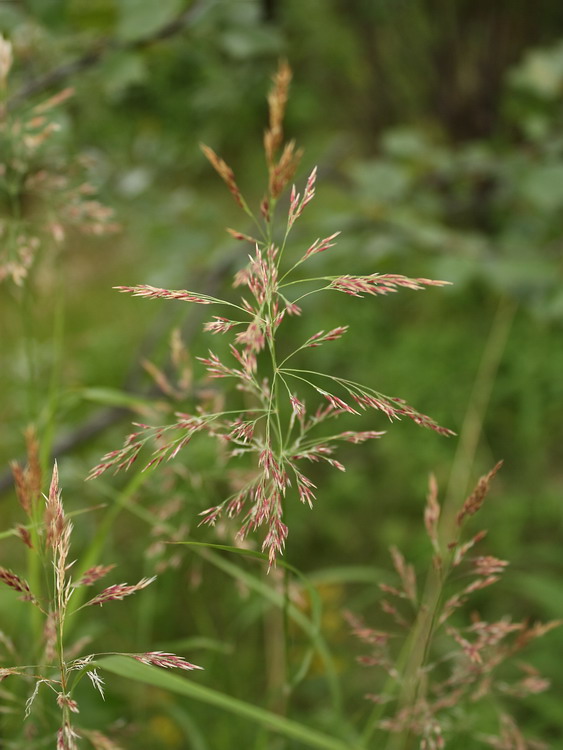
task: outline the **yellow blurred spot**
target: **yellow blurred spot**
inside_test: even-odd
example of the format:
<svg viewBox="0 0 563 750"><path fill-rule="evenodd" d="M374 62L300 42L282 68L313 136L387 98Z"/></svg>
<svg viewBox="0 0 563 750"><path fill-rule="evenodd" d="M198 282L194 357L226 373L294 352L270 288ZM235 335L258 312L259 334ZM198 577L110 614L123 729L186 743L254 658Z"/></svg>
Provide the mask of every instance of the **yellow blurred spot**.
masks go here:
<svg viewBox="0 0 563 750"><path fill-rule="evenodd" d="M156 747L181 748L184 738L182 733L175 723L166 715L160 714L152 717L149 722L149 732L154 738Z"/></svg>

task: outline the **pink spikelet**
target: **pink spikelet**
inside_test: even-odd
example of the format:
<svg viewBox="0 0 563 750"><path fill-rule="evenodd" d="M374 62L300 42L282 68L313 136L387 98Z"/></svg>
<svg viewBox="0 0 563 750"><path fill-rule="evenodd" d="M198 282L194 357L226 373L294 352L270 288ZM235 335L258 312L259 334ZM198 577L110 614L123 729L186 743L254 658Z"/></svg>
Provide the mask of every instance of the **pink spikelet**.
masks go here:
<svg viewBox="0 0 563 750"><path fill-rule="evenodd" d="M88 586L92 585L106 575L115 568L115 564L105 566L97 565L92 567L85 571L80 578L74 585L76 587L83 585Z"/></svg>
<svg viewBox="0 0 563 750"><path fill-rule="evenodd" d="M290 230L296 220L300 217L306 205L314 198L315 192L315 186L317 174L317 167L315 167L310 174L302 197L296 191L295 185L293 186L290 197L290 205L288 217L288 227Z"/></svg>
<svg viewBox="0 0 563 750"><path fill-rule="evenodd" d="M414 279L399 275L393 274L382 275L378 274L372 274L367 276L355 276L345 275L332 280L329 287L346 293L352 296L360 297L365 294L374 295L385 295L392 292L396 292L400 286L413 290L420 290L427 286L442 286L449 285L451 282L418 278Z"/></svg>
<svg viewBox="0 0 563 750"><path fill-rule="evenodd" d="M307 348L316 348L326 342L336 340L342 337L347 331L349 327L347 326L339 326L325 333L324 331L320 331L309 338L303 346Z"/></svg>
<svg viewBox="0 0 563 750"><path fill-rule="evenodd" d="M35 604L38 604L37 600L31 591L28 583L16 574L9 570L3 567L0 567L0 581L1 581L10 588L22 594L21 600L25 601L29 601Z"/></svg>
<svg viewBox="0 0 563 750"><path fill-rule="evenodd" d="M116 286L115 289L123 293L130 293L135 296L152 299L170 299L183 301L206 305L218 302L216 299L203 295L199 295L185 290L169 290L148 285L138 285L136 286Z"/></svg>
<svg viewBox="0 0 563 750"><path fill-rule="evenodd" d="M129 585L125 583L113 585L105 589L99 594L87 602L83 606L101 605L109 601L117 600L121 600L125 597L135 593L140 590L145 588L155 580L157 576L152 576L154 577L141 579L137 584Z"/></svg>
<svg viewBox="0 0 563 750"><path fill-rule="evenodd" d="M188 671L195 670L202 670L202 667L189 662L182 657L170 653L157 651L138 654L131 654L131 657L142 663L163 668L175 668Z"/></svg>
<svg viewBox="0 0 563 750"><path fill-rule="evenodd" d="M347 404L341 399L321 389L317 388L318 392L326 398L333 408L340 411L344 411L353 414L357 415L360 413Z"/></svg>
<svg viewBox="0 0 563 750"><path fill-rule="evenodd" d="M275 563L278 553L282 555L288 533L288 527L282 522L280 518L276 516L271 524L267 535L262 545L262 551L268 550L269 569L276 564Z"/></svg>
<svg viewBox="0 0 563 750"><path fill-rule="evenodd" d="M225 333L229 331L239 323L226 318L217 316L213 316L213 321L205 323L204 327L204 331L209 332L213 334L221 333Z"/></svg>
<svg viewBox="0 0 563 750"><path fill-rule="evenodd" d="M307 250L304 255L300 260L303 261L307 259L311 256L322 252L334 246L336 244L331 241L340 235L340 232L338 231L328 237L321 239L317 239Z"/></svg>

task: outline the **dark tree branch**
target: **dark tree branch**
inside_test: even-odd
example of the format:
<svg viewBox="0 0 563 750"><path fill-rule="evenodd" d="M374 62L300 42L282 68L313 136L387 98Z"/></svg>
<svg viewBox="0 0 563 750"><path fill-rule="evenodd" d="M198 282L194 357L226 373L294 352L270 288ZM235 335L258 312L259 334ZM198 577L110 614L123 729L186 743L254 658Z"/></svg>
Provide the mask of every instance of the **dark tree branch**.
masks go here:
<svg viewBox="0 0 563 750"><path fill-rule="evenodd" d="M60 86L69 78L96 65L108 54L116 51L142 49L173 37L195 23L200 17L206 4L204 0L200 0L183 12L176 18L152 34L131 42L120 42L114 39L102 39L97 42L81 56L50 71L43 76L26 84L8 100L7 105L8 110L13 109L26 99L37 94Z"/></svg>

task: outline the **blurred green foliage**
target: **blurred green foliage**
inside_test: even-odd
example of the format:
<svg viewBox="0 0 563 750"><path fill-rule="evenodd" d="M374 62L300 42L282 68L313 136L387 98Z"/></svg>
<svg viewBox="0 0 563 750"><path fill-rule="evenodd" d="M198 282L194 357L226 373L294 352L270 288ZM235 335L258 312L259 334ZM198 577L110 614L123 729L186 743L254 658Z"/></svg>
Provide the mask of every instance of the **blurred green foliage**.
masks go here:
<svg viewBox="0 0 563 750"><path fill-rule="evenodd" d="M563 618L561 539L563 372L563 5L553 2L437 0L309 0L195 0L32 0L0 3L0 30L13 40L17 60L11 90L25 94L16 106L27 107L39 97L24 92L47 76L45 95L71 84L77 92L66 108L54 155L87 153L94 182L123 225L117 238L85 240L71 233L52 273L34 269L30 331L35 352L36 412L30 414L20 290L3 287L0 299L2 420L2 465L22 453L22 431L31 416L44 428L52 368L60 367L56 433L63 436L93 416L106 389L147 392L149 381L138 364L141 355L164 364L170 327L199 323L199 310L125 298L110 290L114 285L144 283L188 289L234 252L225 225L245 231L233 202L201 156L198 142L210 143L231 165L248 200L259 203L265 175L260 144L266 116L265 93L279 56L286 56L295 70L286 131L306 148L301 183L313 164L319 164L318 196L294 232L297 245L342 229L337 247L315 259L319 274L389 272L451 280L452 288L368 300L324 298L308 304L295 336L350 322L348 338L318 352L318 366L403 398L459 433L476 408L475 387L485 400L482 431L470 473L473 481L502 457L506 462L479 522L489 529L485 550L512 562L502 584L478 603L488 615L536 619ZM341 581L342 566L390 570L387 547L395 543L416 566L426 566L429 552L421 517L428 474L434 471L445 488L458 444L400 422L380 441L341 453L346 475L319 470L310 476L322 490L316 509L288 506L288 561L318 580L328 639L335 653L351 719L367 716L361 694L374 691L374 675L354 664L355 647L341 615L344 608L365 612L374 627L382 626L377 587L363 578ZM157 586L93 623L80 623L76 635L93 635L97 650L174 649L191 636L210 639L185 651L207 669L201 680L239 698L261 704L265 689L261 650L263 601L197 553L185 552L176 568L163 573ZM239 746L278 747L247 722L114 677L108 703L82 696L84 724L101 728L114 725L124 744L142 748L228 748L236 736ZM196 514L216 502L225 485L223 470L204 441L191 446L163 476L154 475L134 496L134 507L156 509L165 497L183 500L173 524L187 524L189 539L216 541L216 535L196 527ZM127 478L105 479L83 486L82 479L102 453L122 443L129 417L61 459L65 501L71 510L113 502ZM552 690L532 700L516 715L525 731L562 748L559 702L563 678L552 657L563 649L563 634L557 631L534 645L532 661L553 680ZM123 581L151 573L154 561L143 558L149 527L132 509L122 510L104 541L103 561L117 561ZM293 716L330 731L334 729L318 664L315 660L293 699ZM24 616L8 591L0 590L1 630L15 630ZM76 521L76 549L92 542L104 513L96 510ZM52 349L56 298L65 302L64 342L58 355ZM19 518L11 493L3 495L2 529ZM493 340L498 365L479 381L483 355ZM197 332L188 345L195 356L207 351L207 338ZM22 553L6 539L0 551L4 565ZM63 68L90 52L97 57L66 76ZM292 650L302 657L306 644L301 633L291 633ZM382 418L362 418L364 428L387 429ZM126 714L133 726L118 724Z"/></svg>

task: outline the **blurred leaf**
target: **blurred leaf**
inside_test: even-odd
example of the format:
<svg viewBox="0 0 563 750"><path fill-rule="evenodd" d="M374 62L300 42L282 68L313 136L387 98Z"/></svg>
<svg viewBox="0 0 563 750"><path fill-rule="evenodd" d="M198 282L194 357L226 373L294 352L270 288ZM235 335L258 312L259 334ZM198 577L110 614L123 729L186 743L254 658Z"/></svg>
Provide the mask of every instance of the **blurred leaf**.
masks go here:
<svg viewBox="0 0 563 750"><path fill-rule="evenodd" d="M41 22L48 24L59 25L65 21L66 9L66 0L30 0L27 4L31 12L35 14Z"/></svg>
<svg viewBox="0 0 563 750"><path fill-rule="evenodd" d="M182 0L154 0L150 3L145 0L119 0L118 6L119 10L119 15L116 32L119 38L125 41L133 41L153 34L176 17L181 11L184 4Z"/></svg>
<svg viewBox="0 0 563 750"><path fill-rule="evenodd" d="M243 60L266 54L271 55L281 52L283 43L282 37L275 29L267 27L249 27L247 28L230 30L222 35L221 39L222 47L230 56L239 60Z"/></svg>
<svg viewBox="0 0 563 750"><path fill-rule="evenodd" d="M86 2L83 0L67 0L68 13L69 19L74 25L91 31L93 29L108 31L114 27L116 16L116 0L89 0Z"/></svg>
<svg viewBox="0 0 563 750"><path fill-rule="evenodd" d="M141 54L124 51L120 51L110 56L100 67L100 78L107 94L112 98L116 98L122 95L129 86L141 83L145 80L147 74L144 58Z"/></svg>
<svg viewBox="0 0 563 750"><path fill-rule="evenodd" d="M395 128L384 133L381 139L381 144L385 152L392 157L402 159L416 159L420 157L428 158L428 150L431 146L420 130L404 127L406 128Z"/></svg>
<svg viewBox="0 0 563 750"><path fill-rule="evenodd" d="M529 170L528 174L525 176L520 189L522 194L526 198L538 209L544 211L553 211L563 207L563 163L555 163L538 166Z"/></svg>
<svg viewBox="0 0 563 750"><path fill-rule="evenodd" d="M410 176L407 169L390 161L380 160L357 163L352 170L352 175L359 186L366 194L366 198L376 201L388 202L399 200L405 196L411 182Z"/></svg>
<svg viewBox="0 0 563 750"><path fill-rule="evenodd" d="M540 97L547 99L557 99L563 91L563 42L551 48L539 49L530 51L519 66L515 68L510 76L511 83L516 87L527 90Z"/></svg>

